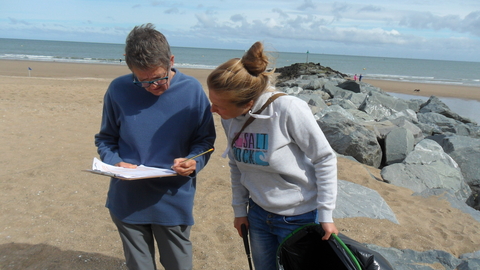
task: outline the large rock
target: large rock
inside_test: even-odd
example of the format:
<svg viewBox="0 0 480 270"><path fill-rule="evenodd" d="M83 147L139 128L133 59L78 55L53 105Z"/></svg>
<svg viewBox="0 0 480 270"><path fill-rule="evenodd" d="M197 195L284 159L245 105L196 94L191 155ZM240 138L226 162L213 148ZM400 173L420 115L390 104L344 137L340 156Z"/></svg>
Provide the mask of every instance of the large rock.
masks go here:
<svg viewBox="0 0 480 270"><path fill-rule="evenodd" d="M367 95L363 93L345 93L345 91L341 91L341 92L338 91L334 93L338 96L327 101L333 104L337 104L341 101L346 102L348 102L347 106L349 108L342 106L346 109L358 109L358 107L362 104L365 99Z"/></svg>
<svg viewBox="0 0 480 270"><path fill-rule="evenodd" d="M382 120L380 121L387 120L406 119L411 122L418 122L418 120L416 112L410 109L408 109L401 111L397 112L385 117L383 119L379 119Z"/></svg>
<svg viewBox="0 0 480 270"><path fill-rule="evenodd" d="M386 137L388 133L397 128L397 126L390 121L368 121L370 122L365 122L361 123L364 127L374 132L377 138L377 139L384 140Z"/></svg>
<svg viewBox="0 0 480 270"><path fill-rule="evenodd" d="M385 117L404 110L409 109L407 102L401 99L385 94L378 93L374 92L370 92L367 96L364 101L360 106L359 109L373 116L377 120L383 119Z"/></svg>
<svg viewBox="0 0 480 270"><path fill-rule="evenodd" d="M304 94L301 98L308 102L319 123L333 147L336 151L365 164L379 163L381 159L381 150L377 141L382 142L391 131L399 127L409 130L414 136L417 146L407 156L403 162L390 165L382 169L382 177L389 182L415 190L414 194L427 197L434 196L447 200L453 206L470 215L480 223L480 212L467 205L468 200L479 195L471 195L471 190L465 180L475 189L480 173L476 146L463 136L480 139L480 128L477 124L455 114L437 99L432 97L427 103L419 99L404 101L391 97L380 88L361 82L359 93L337 87L346 80L338 74L318 70L319 64L312 67L316 72L307 69L292 73L291 80L280 80L276 89L286 88L285 92L295 95ZM407 249L402 250L367 245L386 257L397 270L415 270L453 269L466 270L480 269L480 251L462 255L458 258L443 251L434 250L419 252ZM362 187L340 181L339 197L338 214L353 216L357 215L375 218L384 216L389 219L389 211L376 208L383 201L377 195ZM316 99L306 96L321 91L328 93L321 94L328 107L319 112L320 108L312 104L317 104ZM441 144L444 150L437 144L430 140L422 140L424 136L437 135L432 137ZM375 206L373 212L361 205ZM352 212L346 212L345 207L351 208ZM439 138L439 134L449 139Z"/></svg>
<svg viewBox="0 0 480 270"><path fill-rule="evenodd" d="M308 63L296 63L289 66L277 68L274 72L280 73L277 78L277 82L280 82L297 78L303 75L315 75L319 77L329 76L330 77L344 78L348 76L347 75L332 69L329 67L324 67L319 63L315 64L315 63L310 62Z"/></svg>
<svg viewBox="0 0 480 270"><path fill-rule="evenodd" d="M438 126L434 125L427 124L419 122L418 122L414 124L421 130L424 137L432 136L433 135L438 134L442 134L443 133L441 129Z"/></svg>
<svg viewBox="0 0 480 270"><path fill-rule="evenodd" d="M406 158L403 162L394 164L384 167L381 171L381 175L384 180L394 185L411 189L412 191L420 193L428 189L445 189L452 190L457 197L467 200L471 193L471 190L465 182L461 171L457 164L449 155L445 153L440 145L433 140L425 139L418 143L410 154Z"/></svg>
<svg viewBox="0 0 480 270"><path fill-rule="evenodd" d="M356 93L360 93L360 86L357 82L350 80L346 80L346 81L337 85L339 87L343 89L352 91Z"/></svg>
<svg viewBox="0 0 480 270"><path fill-rule="evenodd" d="M368 114L362 111L355 109L347 109L348 112L355 117L356 121L363 124L367 123L371 123L375 122L375 119Z"/></svg>
<svg viewBox="0 0 480 270"><path fill-rule="evenodd" d="M423 252L419 252L409 249L400 250L395 248L387 248L369 244L365 245L370 249L379 253L390 263L395 270L434 270L438 269L453 270L463 263L467 260L462 260L455 257L453 255L441 250L431 250ZM473 270L479 268L465 268L465 270ZM473 261L474 259L467 259Z"/></svg>
<svg viewBox="0 0 480 270"><path fill-rule="evenodd" d="M462 259L462 263L457 267L457 270L465 270L480 269L480 250L475 252L466 254L462 254L459 258Z"/></svg>
<svg viewBox="0 0 480 270"><path fill-rule="evenodd" d="M395 215L391 209L381 196L376 191L360 185L346 181L340 180L338 182L338 190L336 207L333 213L333 218L364 217L376 219L386 219L391 221L394 223L399 224L399 223Z"/></svg>
<svg viewBox="0 0 480 270"><path fill-rule="evenodd" d="M363 93L353 93L353 92L343 97L347 100L350 100L354 105L355 103L357 110L365 100L367 96L367 94Z"/></svg>
<svg viewBox="0 0 480 270"><path fill-rule="evenodd" d="M435 96L431 96L428 101L421 105L421 107L419 112L421 113L425 113L430 112L437 113L464 123L473 123L475 122L470 119L465 117L463 117L452 111L450 109L448 106Z"/></svg>
<svg viewBox="0 0 480 270"><path fill-rule="evenodd" d="M414 136L409 130L405 128L398 127L389 133L388 133L385 139L385 164L389 165L402 162L413 149L414 145Z"/></svg>
<svg viewBox="0 0 480 270"><path fill-rule="evenodd" d="M441 145L444 151L450 155L456 162L460 168L466 182L471 188L475 194L480 194L480 139L477 139L463 136L453 135L436 135L427 138L434 140ZM480 211L480 196L474 196L473 201L468 204Z"/></svg>
<svg viewBox="0 0 480 270"><path fill-rule="evenodd" d="M360 83L361 88L361 92L364 93L372 93L384 94L388 94L385 91L380 88L373 86L369 84L367 84L363 82Z"/></svg>
<svg viewBox="0 0 480 270"><path fill-rule="evenodd" d="M331 97L336 98L341 98L343 99L351 95L352 93L351 91L345 90L339 87L333 82L328 82L324 84L322 90L328 93Z"/></svg>
<svg viewBox="0 0 480 270"><path fill-rule="evenodd" d="M332 112L326 114L317 121L322 130L333 149L339 153L344 155L351 156L361 163L378 168L381 164L382 156L382 150L377 140L374 132L367 129L361 125L349 119L340 113L336 112Z"/></svg>
<svg viewBox="0 0 480 270"><path fill-rule="evenodd" d="M468 184L480 186L480 139L477 139L464 136L452 135L436 135L427 138L437 142L443 149L447 153L454 159L459 166Z"/></svg>
<svg viewBox="0 0 480 270"><path fill-rule="evenodd" d="M281 90L287 94L292 95L296 95L302 92L303 90L303 88L297 86L294 86L290 87L285 87Z"/></svg>
<svg viewBox="0 0 480 270"><path fill-rule="evenodd" d="M325 80L323 79L314 79L309 82L308 85L306 85L304 89L309 90L315 90L322 89L324 84L325 84Z"/></svg>
<svg viewBox="0 0 480 270"><path fill-rule="evenodd" d="M313 95L319 96L325 101L331 99L331 96L327 93L321 90L304 90L300 93L298 94Z"/></svg>
<svg viewBox="0 0 480 270"><path fill-rule="evenodd" d="M470 123L466 124L468 128L470 133L470 137L475 138L479 138L480 140L480 126L474 123Z"/></svg>
<svg viewBox="0 0 480 270"><path fill-rule="evenodd" d="M465 136L469 136L475 131L471 131L470 126L456 120L437 113L431 112L427 112L425 113L418 113L417 116L419 122L432 126L434 128L439 129L443 133L451 133Z"/></svg>
<svg viewBox="0 0 480 270"><path fill-rule="evenodd" d="M410 109L417 113L418 113L421 107L424 103L424 101L420 99L409 99L411 100L407 100L408 105Z"/></svg>
<svg viewBox="0 0 480 270"><path fill-rule="evenodd" d="M327 114L332 113L338 113L342 115L344 117L354 122L356 122L356 118L348 111L339 105L331 105L321 111L316 114L315 113L315 118L318 120L322 118Z"/></svg>
<svg viewBox="0 0 480 270"><path fill-rule="evenodd" d="M297 97L307 102L309 106L314 106L318 107L322 109L326 108L327 106L321 95L322 92L319 92L319 94L308 94L304 92L299 94L298 93Z"/></svg>
<svg viewBox="0 0 480 270"><path fill-rule="evenodd" d="M383 147L384 151L384 155L383 159L385 164L388 165L395 163L402 162L406 155L413 150L413 146L424 138L421 130L416 126L404 118L403 117L390 121L385 121L377 122L373 121L360 123L364 126L375 133L379 142Z"/></svg>
<svg viewBox="0 0 480 270"><path fill-rule="evenodd" d="M331 98L333 99L328 99L326 102L329 106L334 105L338 105L345 109L346 110L357 110L358 107L351 101L346 99L340 98Z"/></svg>
<svg viewBox="0 0 480 270"><path fill-rule="evenodd" d="M415 142L414 143L416 144L425 138L425 137L422 130L416 125L411 122L404 117L400 117L395 119L391 119L390 122L399 127L407 129L413 134Z"/></svg>
<svg viewBox="0 0 480 270"><path fill-rule="evenodd" d="M461 264L455 269L459 270L476 270L480 269L480 259L465 259L467 260L463 260Z"/></svg>

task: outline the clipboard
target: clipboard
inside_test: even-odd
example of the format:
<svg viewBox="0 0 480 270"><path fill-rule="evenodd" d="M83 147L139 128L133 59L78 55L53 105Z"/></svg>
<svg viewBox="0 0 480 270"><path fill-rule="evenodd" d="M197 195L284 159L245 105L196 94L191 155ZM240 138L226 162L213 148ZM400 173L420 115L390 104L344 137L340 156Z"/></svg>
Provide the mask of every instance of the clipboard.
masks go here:
<svg viewBox="0 0 480 270"><path fill-rule="evenodd" d="M177 175L176 172L170 169L167 169L152 167L141 165L134 169L126 168L119 167L110 165L103 162L96 158L93 158L92 169L86 170L82 170L84 171L100 175L117 178L123 180L135 180L164 177L175 176Z"/></svg>

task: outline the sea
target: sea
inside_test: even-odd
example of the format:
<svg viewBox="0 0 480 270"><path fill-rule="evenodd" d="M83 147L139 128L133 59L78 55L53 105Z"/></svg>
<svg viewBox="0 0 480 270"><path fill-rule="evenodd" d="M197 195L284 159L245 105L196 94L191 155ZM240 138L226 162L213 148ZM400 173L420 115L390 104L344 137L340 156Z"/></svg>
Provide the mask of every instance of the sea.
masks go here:
<svg viewBox="0 0 480 270"><path fill-rule="evenodd" d="M480 87L480 62L432 60L403 58L338 55L323 54L310 52L300 53L270 51L270 55L274 61L274 68L282 67L297 63L314 62L351 76L362 74L363 78L382 80L472 86ZM113 65L124 64L124 44L54 41L0 38L0 59L40 61L108 64ZM241 57L246 52L242 50L183 47L172 46L171 50L175 57L175 67L183 68L213 69L222 63L232 58ZM480 124L480 102L450 98L441 98L451 109L463 116L469 117ZM417 96L391 94L403 99L420 98Z"/></svg>

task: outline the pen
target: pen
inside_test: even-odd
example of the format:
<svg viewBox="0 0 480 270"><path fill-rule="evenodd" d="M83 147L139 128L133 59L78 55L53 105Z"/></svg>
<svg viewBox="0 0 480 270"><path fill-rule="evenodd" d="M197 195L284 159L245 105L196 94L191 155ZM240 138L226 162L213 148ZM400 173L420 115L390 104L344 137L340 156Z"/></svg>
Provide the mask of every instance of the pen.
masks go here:
<svg viewBox="0 0 480 270"><path fill-rule="evenodd" d="M189 160L191 160L198 157L208 153L214 151L214 148L212 148L208 150L192 157L185 160L179 163L183 163Z"/></svg>

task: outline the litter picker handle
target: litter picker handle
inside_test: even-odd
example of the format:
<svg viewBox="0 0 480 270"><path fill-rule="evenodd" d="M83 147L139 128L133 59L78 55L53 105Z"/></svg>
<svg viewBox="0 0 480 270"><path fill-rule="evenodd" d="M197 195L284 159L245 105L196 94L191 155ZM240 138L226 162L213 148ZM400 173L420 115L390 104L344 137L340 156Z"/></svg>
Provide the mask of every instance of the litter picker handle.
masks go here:
<svg viewBox="0 0 480 270"><path fill-rule="evenodd" d="M246 254L248 259L249 267L250 270L253 270L250 254L250 250L248 238L248 231L245 224L241 224L241 228L242 236L244 244Z"/></svg>
<svg viewBox="0 0 480 270"><path fill-rule="evenodd" d="M241 230L244 244L245 248L245 251L247 255L250 255L250 251L248 237L248 231L245 224L241 224Z"/></svg>

